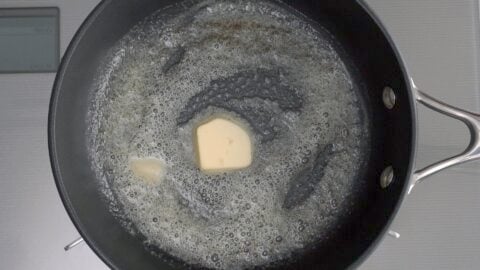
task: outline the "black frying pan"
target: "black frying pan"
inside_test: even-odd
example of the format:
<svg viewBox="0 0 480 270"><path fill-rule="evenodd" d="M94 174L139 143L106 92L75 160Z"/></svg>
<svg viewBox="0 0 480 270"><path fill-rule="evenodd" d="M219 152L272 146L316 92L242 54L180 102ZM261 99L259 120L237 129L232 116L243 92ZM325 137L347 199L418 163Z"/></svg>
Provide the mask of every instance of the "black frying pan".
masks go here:
<svg viewBox="0 0 480 270"><path fill-rule="evenodd" d="M340 269L357 266L370 252L386 231L403 197L415 183L444 168L480 157L480 117L439 102L418 91L409 77L400 57L387 33L363 2L344 0L326 1L282 1L286 4L301 12L331 33L344 62L351 67L367 108L371 138L369 154L362 177L374 180L362 192L362 202L330 237L297 256L297 260L274 264L275 268L296 269ZM59 192L70 216L83 238L106 264L115 269L171 269L184 266L182 262L165 254L157 247L145 247L142 243L145 237L140 234L133 235L127 232L112 214L98 189L98 182L90 164L87 148L87 113L91 96L88 90L94 82L95 73L105 54L137 23L157 10L175 2L151 0L134 1L122 0L111 1L107 0L100 3L89 16L74 37L64 56L56 78L50 105L49 124L49 145L52 167ZM416 145L416 100L433 109L465 122L470 129L472 138L469 148L462 154L413 173L413 167Z"/></svg>

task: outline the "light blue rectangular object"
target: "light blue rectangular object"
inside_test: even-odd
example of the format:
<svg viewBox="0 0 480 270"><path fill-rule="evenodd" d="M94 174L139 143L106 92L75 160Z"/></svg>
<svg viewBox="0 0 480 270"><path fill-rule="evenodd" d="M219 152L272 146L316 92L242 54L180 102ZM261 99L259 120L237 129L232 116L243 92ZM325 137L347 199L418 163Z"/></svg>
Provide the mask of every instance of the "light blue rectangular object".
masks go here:
<svg viewBox="0 0 480 270"><path fill-rule="evenodd" d="M59 62L59 22L58 18L59 12L57 8L16 8L14 9L0 9L0 73L26 73L49 72L55 72Z"/></svg>

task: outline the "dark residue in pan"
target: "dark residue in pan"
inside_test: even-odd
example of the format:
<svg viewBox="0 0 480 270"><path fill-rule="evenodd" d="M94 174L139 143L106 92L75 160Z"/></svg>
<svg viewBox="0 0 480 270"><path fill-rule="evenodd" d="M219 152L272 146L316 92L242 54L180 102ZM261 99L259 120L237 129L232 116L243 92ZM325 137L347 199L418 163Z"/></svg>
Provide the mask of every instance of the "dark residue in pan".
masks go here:
<svg viewBox="0 0 480 270"><path fill-rule="evenodd" d="M277 118L278 112L268 106L252 106L255 100L269 101L277 104L280 112L290 111L299 112L304 104L303 97L293 88L283 81L284 74L282 70L272 70L259 69L255 70L249 70L240 72L229 77L213 80L208 87L192 97L189 100L180 113L176 123L181 126L185 124L189 121L198 113L211 106L221 108L236 113L247 121L255 132L261 136L262 142L272 141L279 134L281 127Z"/></svg>
<svg viewBox="0 0 480 270"><path fill-rule="evenodd" d="M297 175L292 178L287 192L283 204L283 208L288 209L292 209L304 203L311 195L314 192L315 188L324 175L326 166L334 153L334 149L333 144L329 143L318 150L318 151L312 164L310 164L299 172Z"/></svg>
<svg viewBox="0 0 480 270"><path fill-rule="evenodd" d="M162 68L162 72L165 73L166 73L172 68L181 62L184 57L186 50L185 48L180 46L180 47L175 48L172 54L171 54L166 62Z"/></svg>

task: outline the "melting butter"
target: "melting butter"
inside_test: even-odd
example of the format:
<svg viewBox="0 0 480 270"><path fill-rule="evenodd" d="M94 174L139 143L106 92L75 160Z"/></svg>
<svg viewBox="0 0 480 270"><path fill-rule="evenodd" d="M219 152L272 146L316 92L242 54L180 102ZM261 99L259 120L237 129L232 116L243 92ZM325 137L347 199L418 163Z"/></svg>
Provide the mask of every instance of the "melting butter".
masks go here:
<svg viewBox="0 0 480 270"><path fill-rule="evenodd" d="M195 141L197 158L199 166L202 171L221 171L247 168L252 162L252 145L249 133L235 122L222 118L215 118L197 127Z"/></svg>
<svg viewBox="0 0 480 270"><path fill-rule="evenodd" d="M155 158L131 158L129 163L130 169L137 178L141 179L150 184L157 184L164 178L166 170L165 164L162 160Z"/></svg>

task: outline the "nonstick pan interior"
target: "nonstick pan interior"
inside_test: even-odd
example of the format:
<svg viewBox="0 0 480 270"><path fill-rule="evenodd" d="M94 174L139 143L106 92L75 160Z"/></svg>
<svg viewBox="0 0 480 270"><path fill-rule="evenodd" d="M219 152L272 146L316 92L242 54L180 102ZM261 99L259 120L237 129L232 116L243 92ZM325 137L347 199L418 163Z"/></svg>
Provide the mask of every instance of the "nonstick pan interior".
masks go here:
<svg viewBox="0 0 480 270"><path fill-rule="evenodd" d="M348 68L365 105L371 141L362 176L367 184L358 194L358 203L352 211L326 239L307 252L297 255L298 260L288 262L284 267L315 267L343 268L354 262L370 245L387 223L399 200L408 173L411 156L412 128L412 110L403 71L388 41L377 26L361 7L355 4L339 4L330 6L328 1L321 4L304 1L295 1L294 7L316 21L333 35L334 44ZM113 215L99 189L95 174L89 166L90 162L87 147L87 111L93 95L84 89L91 89L94 84L95 73L109 50L139 21L162 6L159 2L129 3L120 1L103 3L89 19L91 23L84 26L75 39L66 56L56 82L50 117L50 142L53 166L58 185L67 208L85 238L108 264L124 269L136 268L153 269L165 264L165 258L151 255L160 251L153 247L145 249L142 243L144 237L139 233L132 237ZM382 89L388 85L396 90L399 105L392 110L386 110L381 101ZM379 186L379 174L388 165L395 167L395 181L386 191ZM402 142L399 148L395 140ZM92 42L97 39L103 42ZM292 202L286 202L287 207ZM344 12L351 16L344 16Z"/></svg>

